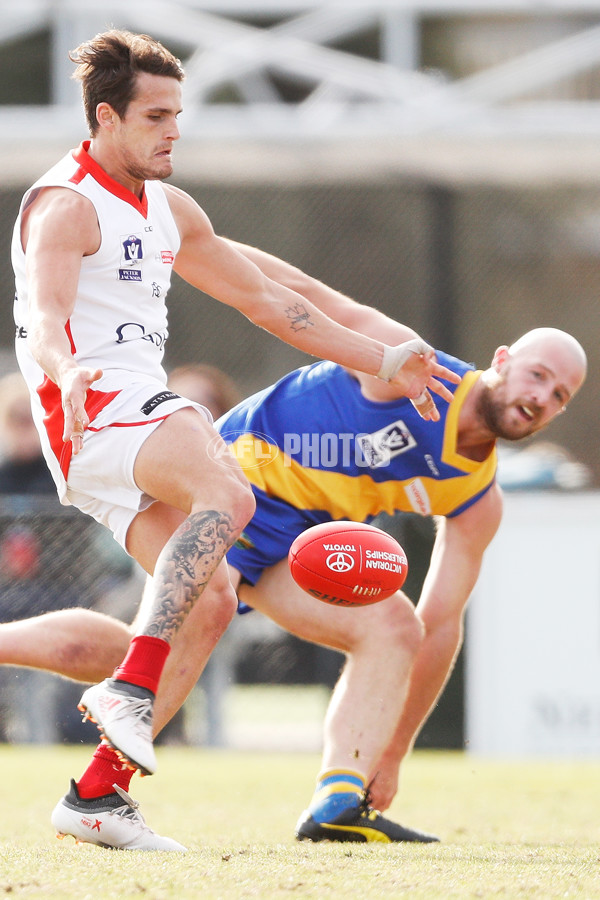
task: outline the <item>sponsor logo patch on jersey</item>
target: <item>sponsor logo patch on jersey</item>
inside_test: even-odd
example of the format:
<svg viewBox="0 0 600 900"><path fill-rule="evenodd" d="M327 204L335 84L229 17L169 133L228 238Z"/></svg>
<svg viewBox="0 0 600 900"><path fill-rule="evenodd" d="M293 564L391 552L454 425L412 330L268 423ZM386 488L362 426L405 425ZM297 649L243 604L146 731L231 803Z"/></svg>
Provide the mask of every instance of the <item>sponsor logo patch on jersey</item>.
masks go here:
<svg viewBox="0 0 600 900"><path fill-rule="evenodd" d="M158 405L169 400L175 399L180 396L170 390L165 390L158 394L157 394L148 400L141 408L141 412L148 416L155 410Z"/></svg>
<svg viewBox="0 0 600 900"><path fill-rule="evenodd" d="M431 516L431 504L425 487L420 479L416 479L404 486L404 489L412 508L414 512L424 516Z"/></svg>
<svg viewBox="0 0 600 900"><path fill-rule="evenodd" d="M432 474L436 477L440 477L440 472L438 467L432 455L430 454L425 454L424 458Z"/></svg>
<svg viewBox="0 0 600 900"><path fill-rule="evenodd" d="M358 435L357 439L367 464L373 468L385 466L389 464L392 458L411 449L416 446L416 441L402 419L398 420L371 434Z"/></svg>
<svg viewBox="0 0 600 900"><path fill-rule="evenodd" d="M141 237L135 234L131 234L121 238L121 262L118 273L119 280L140 282L142 279L142 274L141 267L144 254Z"/></svg>
<svg viewBox="0 0 600 900"><path fill-rule="evenodd" d="M175 254L170 250L164 250L160 252L160 261L164 264L168 264L173 265L175 260Z"/></svg>

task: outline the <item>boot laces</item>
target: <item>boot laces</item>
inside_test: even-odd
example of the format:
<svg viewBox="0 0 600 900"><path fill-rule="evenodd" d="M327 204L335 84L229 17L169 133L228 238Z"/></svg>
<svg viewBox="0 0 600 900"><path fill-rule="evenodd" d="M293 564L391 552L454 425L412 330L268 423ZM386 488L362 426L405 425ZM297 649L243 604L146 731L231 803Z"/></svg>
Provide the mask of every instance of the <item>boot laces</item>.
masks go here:
<svg viewBox="0 0 600 900"><path fill-rule="evenodd" d="M125 703L118 709L114 715L114 720L119 719L133 717L135 721L135 728L137 732L145 735L146 729L152 726L152 712L153 702L150 698L142 699L127 697Z"/></svg>
<svg viewBox="0 0 600 900"><path fill-rule="evenodd" d="M139 811L139 802L133 799L125 790L115 783L113 787L116 793L124 800L124 804L115 808L108 813L111 815L117 815L145 825L145 821L142 815Z"/></svg>
<svg viewBox="0 0 600 900"><path fill-rule="evenodd" d="M360 816L367 818L373 821L379 816L381 815L379 811L375 809L371 806L372 794L370 790L377 776L376 774L361 793L360 797L359 808Z"/></svg>

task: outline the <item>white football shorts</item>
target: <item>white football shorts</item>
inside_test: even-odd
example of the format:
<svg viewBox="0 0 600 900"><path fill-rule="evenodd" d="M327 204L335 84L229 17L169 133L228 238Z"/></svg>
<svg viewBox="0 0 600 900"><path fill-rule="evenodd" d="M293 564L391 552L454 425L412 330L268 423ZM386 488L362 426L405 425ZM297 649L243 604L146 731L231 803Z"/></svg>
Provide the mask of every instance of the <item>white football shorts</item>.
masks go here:
<svg viewBox="0 0 600 900"><path fill-rule="evenodd" d="M115 539L124 549L128 529L135 516L154 502L153 498L139 489L134 480L134 466L138 451L144 442L167 417L177 410L188 407L193 407L212 423L211 413L203 406L173 393L166 387L153 382L141 384L137 383L123 390L90 424L84 435L82 451L72 457L68 473L66 497L68 502L110 529Z"/></svg>

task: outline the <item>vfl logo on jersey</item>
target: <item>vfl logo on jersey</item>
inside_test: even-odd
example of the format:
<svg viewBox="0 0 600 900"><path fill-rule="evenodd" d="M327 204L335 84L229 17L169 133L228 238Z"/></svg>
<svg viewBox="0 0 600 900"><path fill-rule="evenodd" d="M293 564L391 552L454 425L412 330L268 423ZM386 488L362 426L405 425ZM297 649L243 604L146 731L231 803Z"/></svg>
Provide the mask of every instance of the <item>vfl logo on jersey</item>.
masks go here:
<svg viewBox="0 0 600 900"><path fill-rule="evenodd" d="M141 282L142 278L141 266L143 258L143 254L142 239L137 235L131 234L122 238L121 243L121 261L118 273L119 280Z"/></svg>
<svg viewBox="0 0 600 900"><path fill-rule="evenodd" d="M388 465L394 457L411 449L416 446L416 441L402 420L398 420L373 433L358 435L357 440L360 446L366 462L369 467L374 468Z"/></svg>

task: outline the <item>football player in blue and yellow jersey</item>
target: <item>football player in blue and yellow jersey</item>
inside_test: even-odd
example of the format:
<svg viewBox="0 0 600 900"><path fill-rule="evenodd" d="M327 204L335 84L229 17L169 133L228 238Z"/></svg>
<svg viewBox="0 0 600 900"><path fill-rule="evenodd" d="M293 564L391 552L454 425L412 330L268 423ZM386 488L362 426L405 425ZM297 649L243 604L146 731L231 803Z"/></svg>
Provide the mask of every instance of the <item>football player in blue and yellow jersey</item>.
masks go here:
<svg viewBox="0 0 600 900"><path fill-rule="evenodd" d="M427 840L429 836L406 829L373 812L373 807L356 799L369 783L370 804L386 809L395 794L400 763L444 685L461 644L463 610L477 577L482 556L500 521L501 499L496 479L496 439L518 440L539 430L562 411L583 380L586 366L582 349L571 336L554 329L536 329L510 347L499 347L490 368L483 372L438 351L437 360L462 377L449 404L440 404L439 420L424 422L410 402L381 382L329 363L317 363L290 373L273 386L245 400L216 423L252 485L258 508L239 541L228 553L229 570L242 602L257 608L295 635L344 651L349 658L335 691L327 718L323 764L313 802L297 826L297 837L315 840ZM414 512L439 519L429 573L415 615L407 599L400 595L369 608L338 611L306 595L293 583L286 564L289 547L298 533L315 524L334 519L369 521L380 513ZM408 670L413 663L418 673L407 699Z"/></svg>

